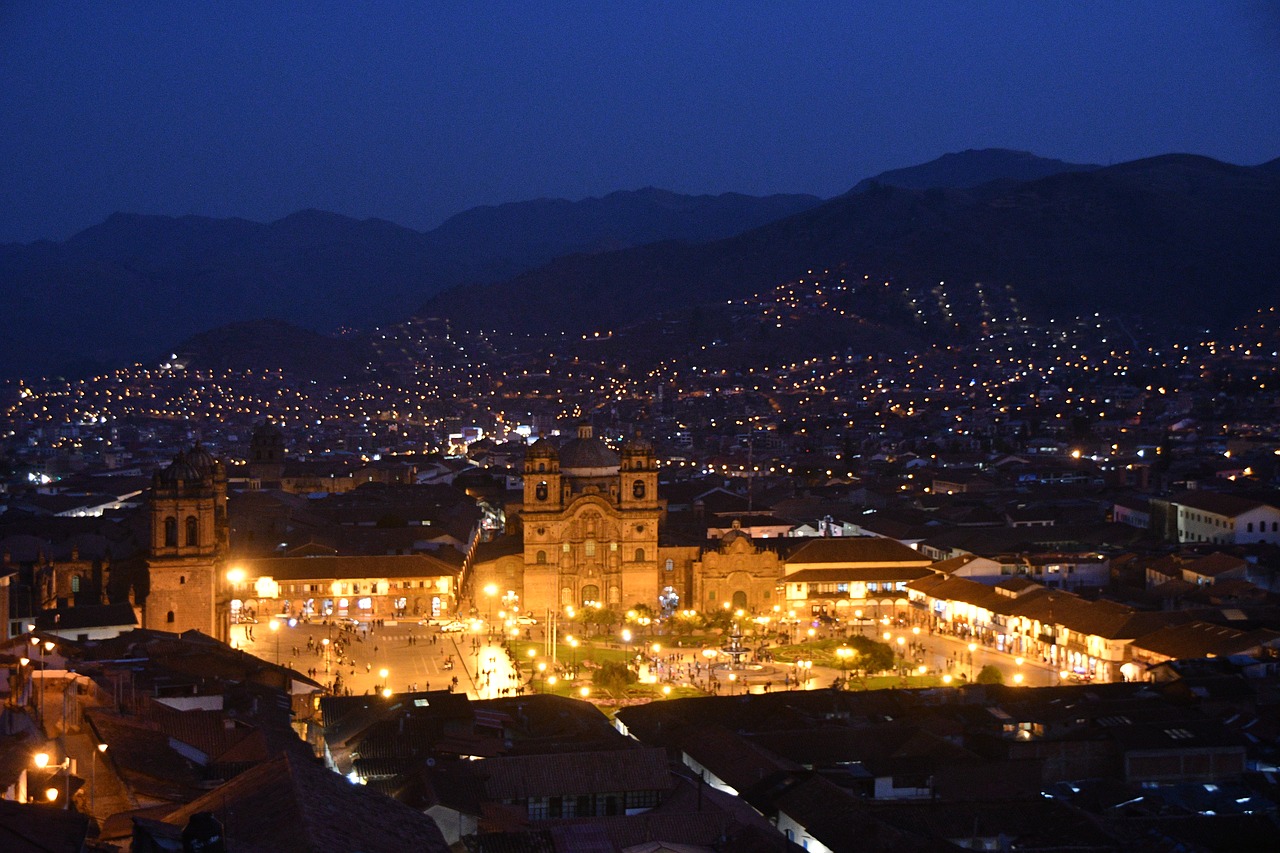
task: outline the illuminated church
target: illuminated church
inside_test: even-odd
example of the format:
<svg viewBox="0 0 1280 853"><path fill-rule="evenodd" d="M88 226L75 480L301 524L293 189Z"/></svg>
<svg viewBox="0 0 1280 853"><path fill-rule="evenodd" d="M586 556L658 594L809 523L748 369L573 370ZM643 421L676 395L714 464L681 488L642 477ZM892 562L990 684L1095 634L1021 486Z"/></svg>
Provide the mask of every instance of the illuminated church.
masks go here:
<svg viewBox="0 0 1280 853"><path fill-rule="evenodd" d="M579 425L577 436L558 449L544 438L529 447L524 466L524 493L521 520L523 535L523 606L535 610L596 602L615 608L639 601L656 602L661 591L657 530L663 510L657 491L658 465L651 443L638 438L627 441L619 454L594 435L590 425Z"/></svg>

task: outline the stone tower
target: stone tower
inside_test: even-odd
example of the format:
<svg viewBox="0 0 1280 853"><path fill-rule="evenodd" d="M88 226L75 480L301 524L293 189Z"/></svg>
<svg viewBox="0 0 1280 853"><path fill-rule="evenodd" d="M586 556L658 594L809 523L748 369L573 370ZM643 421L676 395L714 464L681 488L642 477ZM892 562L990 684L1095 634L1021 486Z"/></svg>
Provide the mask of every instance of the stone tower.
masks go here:
<svg viewBox="0 0 1280 853"><path fill-rule="evenodd" d="M195 629L225 642L229 634L228 592L223 570L228 543L226 470L223 465L198 444L175 457L170 465L154 475L150 505L149 592L142 606L142 627L150 629L179 632Z"/></svg>
<svg viewBox="0 0 1280 853"><path fill-rule="evenodd" d="M270 423L265 423L254 430L250 444L250 457L248 463L248 473L252 488L278 488L284 472L285 454L284 435L280 428Z"/></svg>

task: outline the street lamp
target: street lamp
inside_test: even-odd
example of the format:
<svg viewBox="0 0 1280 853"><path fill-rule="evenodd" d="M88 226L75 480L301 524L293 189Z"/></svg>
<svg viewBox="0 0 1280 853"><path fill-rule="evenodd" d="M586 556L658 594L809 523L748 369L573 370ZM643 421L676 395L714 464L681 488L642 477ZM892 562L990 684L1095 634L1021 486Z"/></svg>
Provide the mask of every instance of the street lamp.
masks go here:
<svg viewBox="0 0 1280 853"><path fill-rule="evenodd" d="M380 668L379 672L379 676L381 680L381 687L387 687L387 679L389 675L389 670L386 668Z"/></svg>
<svg viewBox="0 0 1280 853"><path fill-rule="evenodd" d="M38 769L50 768L63 771L65 780L65 795L62 808L65 810L69 809L70 795L71 760L69 755L57 764L50 765L50 755L44 751L34 755L34 763ZM55 801L59 795L56 787L51 786L46 789L46 798L51 802Z"/></svg>
<svg viewBox="0 0 1280 853"><path fill-rule="evenodd" d="M977 648L976 643L970 642L967 647L969 654L969 659L970 681L974 682L974 659L973 655Z"/></svg>
<svg viewBox="0 0 1280 853"><path fill-rule="evenodd" d="M91 755L91 777L90 814L94 814L96 801L96 770L97 756L102 753L105 757L105 752L109 746L105 743L98 743L96 749Z"/></svg>
<svg viewBox="0 0 1280 853"><path fill-rule="evenodd" d="M846 679L846 670L848 661L854 653L854 650L846 646L842 646L836 649L836 653L841 662L841 678L842 684Z"/></svg>
<svg viewBox="0 0 1280 853"><path fill-rule="evenodd" d="M492 630L491 626L493 614L493 600L499 590L496 584L490 583L483 588L484 593L488 598L488 620L490 624L489 630Z"/></svg>
<svg viewBox="0 0 1280 853"><path fill-rule="evenodd" d="M734 694L734 690L737 678L736 673L729 673L729 679L731 687L731 696L735 695Z"/></svg>
<svg viewBox="0 0 1280 853"><path fill-rule="evenodd" d="M572 650L572 671L571 678L576 678L576 665L577 651L579 646L579 642L574 636L570 635L567 640Z"/></svg>
<svg viewBox="0 0 1280 853"><path fill-rule="evenodd" d="M812 660L809 659L797 661L796 664L797 668L804 673L803 679L801 682L801 689L807 689L807 684L812 667Z"/></svg>
<svg viewBox="0 0 1280 853"><path fill-rule="evenodd" d="M280 640L279 631L281 626L279 620L272 618L269 622L269 629L275 636L275 662L278 667L279 663L280 655L279 652L279 644Z"/></svg>
<svg viewBox="0 0 1280 853"><path fill-rule="evenodd" d="M325 669L327 675L330 671L330 651L331 643L330 639L326 637L327 638L322 638L321 642L323 646L325 655Z"/></svg>
<svg viewBox="0 0 1280 853"><path fill-rule="evenodd" d="M864 627L862 622L863 612L860 608L854 611L854 616L859 628L859 634L862 635L864 631Z"/></svg>

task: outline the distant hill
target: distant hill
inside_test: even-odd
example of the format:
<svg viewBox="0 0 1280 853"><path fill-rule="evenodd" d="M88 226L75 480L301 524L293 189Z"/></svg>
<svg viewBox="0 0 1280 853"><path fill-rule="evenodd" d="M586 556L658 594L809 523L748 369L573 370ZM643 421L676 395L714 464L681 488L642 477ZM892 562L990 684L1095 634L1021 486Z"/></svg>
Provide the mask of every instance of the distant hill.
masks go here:
<svg viewBox="0 0 1280 853"><path fill-rule="evenodd" d="M1091 171L1100 167L1096 165L1078 164L1038 157L1028 152L1004 149L970 149L961 152L949 153L927 163L888 171L859 182L851 192L860 193L879 185L922 190L937 188L970 188L997 180L1030 181L1066 172Z"/></svg>
<svg viewBox="0 0 1280 853"><path fill-rule="evenodd" d="M431 232L420 233L377 218L361 221L322 211L302 211L266 225L246 220L116 214L62 243L0 244L0 290L7 294L4 333L0 338L0 377L64 371L72 374L142 358L206 329L266 317L286 317L298 327L325 332L342 327L365 327L402 318L433 293L462 283L500 281L566 254L630 247L660 239L716 240L819 204L812 196L686 196L649 189L576 202L541 200L477 209L458 215Z"/></svg>
<svg viewBox="0 0 1280 853"><path fill-rule="evenodd" d="M836 198L813 209L725 240L698 245L669 242L611 253L563 258L502 284L446 291L424 305L419 315L448 317L465 327L533 331L606 329L655 312L745 297L804 275L808 269L846 267L850 272L892 277L924 286L944 280L989 282L1014 289L1025 309L1042 314L1129 313L1174 323L1225 324L1277 298L1280 256L1280 174L1266 167L1239 167L1191 155L1170 155L1088 171L1066 172L1027 182L997 181L970 188L913 190L883 184Z"/></svg>
<svg viewBox="0 0 1280 853"><path fill-rule="evenodd" d="M202 332L172 347L173 352L196 368L215 371L234 370L280 369L291 375L303 379L330 380L362 373L367 358L368 348L363 338L329 337L277 320L267 319L231 324Z"/></svg>

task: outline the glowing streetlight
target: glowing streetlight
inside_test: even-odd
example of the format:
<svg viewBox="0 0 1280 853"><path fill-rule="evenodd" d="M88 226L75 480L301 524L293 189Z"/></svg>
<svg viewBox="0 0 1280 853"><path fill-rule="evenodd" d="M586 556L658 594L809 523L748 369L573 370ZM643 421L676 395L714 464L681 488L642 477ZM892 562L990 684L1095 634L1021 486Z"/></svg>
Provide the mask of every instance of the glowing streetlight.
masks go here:
<svg viewBox="0 0 1280 853"><path fill-rule="evenodd" d="M490 583L483 588L484 593L488 599L488 621L492 624L493 612L493 600L499 590L496 584Z"/></svg>
<svg viewBox="0 0 1280 853"><path fill-rule="evenodd" d="M853 649L846 646L842 646L836 649L836 654L841 663L841 681L844 682L846 678L847 663L854 653Z"/></svg>
<svg viewBox="0 0 1280 853"><path fill-rule="evenodd" d="M90 815L95 811L96 797L96 768L97 758L99 754L105 755L108 745L105 743L98 743L96 749L91 755L91 781L90 804Z"/></svg>
<svg viewBox="0 0 1280 853"><path fill-rule="evenodd" d="M279 621L273 617L269 622L269 629L275 636L275 647L275 662L278 666L280 661L279 646L280 638L279 631L281 626Z"/></svg>
<svg viewBox="0 0 1280 853"><path fill-rule="evenodd" d="M38 769L52 768L64 771L65 785L65 797L63 803L63 809L69 809L70 795L71 760L68 755L60 762L56 764L51 764L51 756L45 752L38 752L33 757L33 762ZM46 797L51 803L57 799L59 792L55 786L50 786L46 791Z"/></svg>

